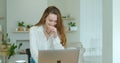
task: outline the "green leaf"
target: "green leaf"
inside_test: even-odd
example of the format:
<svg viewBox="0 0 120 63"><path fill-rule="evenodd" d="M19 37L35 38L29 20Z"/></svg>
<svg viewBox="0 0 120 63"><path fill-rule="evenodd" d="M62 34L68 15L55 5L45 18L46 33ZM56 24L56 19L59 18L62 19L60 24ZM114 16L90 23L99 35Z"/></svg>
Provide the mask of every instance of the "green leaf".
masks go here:
<svg viewBox="0 0 120 63"><path fill-rule="evenodd" d="M68 25L71 26L76 26L76 23L74 22L69 22Z"/></svg>
<svg viewBox="0 0 120 63"><path fill-rule="evenodd" d="M21 42L18 46L13 43L10 48L9 50L9 54L8 59L10 59L12 55L13 57L15 54L15 49L18 48L19 49L22 45L22 44Z"/></svg>
<svg viewBox="0 0 120 63"><path fill-rule="evenodd" d="M19 50L22 45L22 43L20 43L18 47Z"/></svg>

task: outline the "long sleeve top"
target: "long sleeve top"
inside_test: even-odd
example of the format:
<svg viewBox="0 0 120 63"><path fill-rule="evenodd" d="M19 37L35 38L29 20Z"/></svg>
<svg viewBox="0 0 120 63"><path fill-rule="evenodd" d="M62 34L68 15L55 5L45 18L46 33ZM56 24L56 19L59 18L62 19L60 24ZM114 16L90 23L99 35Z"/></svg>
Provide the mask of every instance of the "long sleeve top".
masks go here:
<svg viewBox="0 0 120 63"><path fill-rule="evenodd" d="M43 26L34 26L30 28L30 35L29 33L30 37L30 50L32 58L34 59L36 63L38 63L38 52L39 50L43 50L56 49L64 49L64 48L60 42L60 39L58 35L55 39L52 35L47 39L47 38L44 32L44 30Z"/></svg>

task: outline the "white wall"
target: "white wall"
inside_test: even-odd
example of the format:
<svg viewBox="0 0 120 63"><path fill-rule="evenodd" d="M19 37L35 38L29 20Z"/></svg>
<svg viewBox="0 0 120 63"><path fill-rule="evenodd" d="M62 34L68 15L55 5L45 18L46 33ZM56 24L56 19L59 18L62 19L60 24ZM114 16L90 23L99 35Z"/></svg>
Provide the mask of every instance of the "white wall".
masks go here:
<svg viewBox="0 0 120 63"><path fill-rule="evenodd" d="M66 9L66 15L72 15L70 16L75 18L76 19L72 21L77 23L76 24L78 28L79 29L75 32L67 33L68 41L69 42L80 42L80 0L74 0L76 1L70 0L65 0L66 4L65 7L66 5L65 11Z"/></svg>
<svg viewBox="0 0 120 63"><path fill-rule="evenodd" d="M119 50L120 46L120 6L119 8L120 4L120 0L113 0L113 44L112 42L113 46L113 63L120 63L120 58L119 60L120 56L120 48Z"/></svg>
<svg viewBox="0 0 120 63"><path fill-rule="evenodd" d="M112 21L113 23L113 17L112 12L113 8L112 4L113 6L112 1L115 1L113 0L103 0L103 57L102 60L103 58L103 63L112 63L112 49L113 37L113 33L112 35L113 31L113 26L112 28L113 25Z"/></svg>
<svg viewBox="0 0 120 63"><path fill-rule="evenodd" d="M32 24L33 25L38 22L42 15L44 10L47 6L47 0L7 0L7 31L11 37L11 40L13 40L15 39L11 36L13 36L13 32L16 30L17 26L17 22L20 21L24 21L26 25L27 24Z"/></svg>
<svg viewBox="0 0 120 63"><path fill-rule="evenodd" d="M60 11L62 15L65 15L66 11L65 13L66 10L64 10L66 6L65 5L66 2L63 0L48 0L48 6L57 6L55 7L59 8Z"/></svg>
<svg viewBox="0 0 120 63"><path fill-rule="evenodd" d="M6 0L0 0L0 17L3 17L1 18L0 19L0 24L2 28L2 31L0 31L0 42L1 44L1 39L2 33L6 33L6 29L7 31L6 26Z"/></svg>
<svg viewBox="0 0 120 63"><path fill-rule="evenodd" d="M94 54L92 53L91 52L90 48L95 48L97 49L92 52L99 50L98 49L98 48L101 49L102 47L102 0L80 0L80 40L83 44L86 49L86 54ZM101 51L99 52L98 53L100 54L103 52ZM97 53L96 51L95 54L97 54Z"/></svg>

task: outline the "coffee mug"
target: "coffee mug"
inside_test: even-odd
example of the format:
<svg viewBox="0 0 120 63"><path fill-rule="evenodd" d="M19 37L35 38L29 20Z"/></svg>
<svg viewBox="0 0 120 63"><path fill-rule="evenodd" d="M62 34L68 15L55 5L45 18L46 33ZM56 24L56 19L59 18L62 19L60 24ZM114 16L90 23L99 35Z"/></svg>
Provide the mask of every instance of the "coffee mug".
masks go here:
<svg viewBox="0 0 120 63"><path fill-rule="evenodd" d="M14 62L16 63L26 63L26 60L18 60L16 61Z"/></svg>

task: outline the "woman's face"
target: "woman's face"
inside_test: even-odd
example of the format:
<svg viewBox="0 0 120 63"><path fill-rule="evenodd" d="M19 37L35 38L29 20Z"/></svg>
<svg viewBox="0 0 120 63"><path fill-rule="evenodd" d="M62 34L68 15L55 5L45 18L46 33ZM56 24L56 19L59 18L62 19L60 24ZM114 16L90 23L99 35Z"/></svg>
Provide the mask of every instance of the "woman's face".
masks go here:
<svg viewBox="0 0 120 63"><path fill-rule="evenodd" d="M53 26L54 27L57 23L57 15L55 14L50 13L46 18L46 21L45 25L48 26Z"/></svg>

